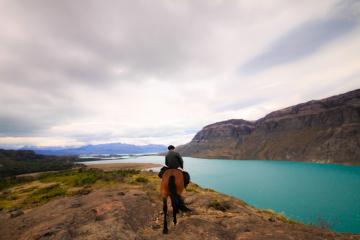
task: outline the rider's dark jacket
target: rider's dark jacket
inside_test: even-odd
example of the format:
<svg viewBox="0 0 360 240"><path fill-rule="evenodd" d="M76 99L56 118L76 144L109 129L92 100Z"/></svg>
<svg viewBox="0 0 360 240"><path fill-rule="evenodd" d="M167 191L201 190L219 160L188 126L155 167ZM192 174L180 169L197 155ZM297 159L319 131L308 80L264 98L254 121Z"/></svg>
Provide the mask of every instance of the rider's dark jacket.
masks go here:
<svg viewBox="0 0 360 240"><path fill-rule="evenodd" d="M172 150L169 150L165 157L165 164L167 167L175 169L179 167L183 168L183 160L179 153Z"/></svg>

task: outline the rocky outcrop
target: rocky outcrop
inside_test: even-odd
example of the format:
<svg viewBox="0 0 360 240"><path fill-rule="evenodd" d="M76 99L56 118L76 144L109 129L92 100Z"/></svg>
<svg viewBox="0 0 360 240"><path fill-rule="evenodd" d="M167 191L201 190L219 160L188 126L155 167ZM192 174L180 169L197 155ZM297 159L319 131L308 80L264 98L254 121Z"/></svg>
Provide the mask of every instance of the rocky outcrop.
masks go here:
<svg viewBox="0 0 360 240"><path fill-rule="evenodd" d="M273 112L258 120L253 122L242 120L230 120L209 125L196 134L190 143L178 147L178 151L186 156L210 158L249 159L291 160L317 162L353 164L360 164L360 89L321 100L315 100L293 106Z"/></svg>
<svg viewBox="0 0 360 240"><path fill-rule="evenodd" d="M232 158L234 154L239 145L243 144L251 133L255 128L255 124L256 123L240 119L234 119L209 125L205 127L199 132L195 136L189 144L184 145L177 148L180 152L188 156L207 157L228 158Z"/></svg>

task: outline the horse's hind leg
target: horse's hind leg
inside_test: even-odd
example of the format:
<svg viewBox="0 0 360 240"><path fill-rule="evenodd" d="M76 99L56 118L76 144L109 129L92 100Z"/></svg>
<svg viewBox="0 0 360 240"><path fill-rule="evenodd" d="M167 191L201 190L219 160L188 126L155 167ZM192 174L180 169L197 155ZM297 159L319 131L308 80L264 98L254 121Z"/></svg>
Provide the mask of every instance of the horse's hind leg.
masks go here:
<svg viewBox="0 0 360 240"><path fill-rule="evenodd" d="M177 214L175 210L173 208L173 221L175 226L177 223L177 215L176 217Z"/></svg>
<svg viewBox="0 0 360 240"><path fill-rule="evenodd" d="M191 212L192 210L188 208L185 204L184 199L181 197L180 196L179 203L179 209L183 212Z"/></svg>
<svg viewBox="0 0 360 240"><path fill-rule="evenodd" d="M164 199L163 200L163 207L164 221L163 234L167 234L168 233L167 220L167 198L166 198Z"/></svg>

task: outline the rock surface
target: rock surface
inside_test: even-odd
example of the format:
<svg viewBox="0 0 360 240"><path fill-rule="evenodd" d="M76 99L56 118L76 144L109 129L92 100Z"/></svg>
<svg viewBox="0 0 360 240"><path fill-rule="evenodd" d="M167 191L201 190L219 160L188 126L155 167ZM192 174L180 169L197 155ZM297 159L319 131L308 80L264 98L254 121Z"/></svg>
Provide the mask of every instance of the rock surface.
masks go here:
<svg viewBox="0 0 360 240"><path fill-rule="evenodd" d="M360 164L360 89L320 100L315 100L293 106L273 112L258 120L252 122L240 119L236 119L215 123L207 126L197 133L190 143L177 147L179 152L186 156L209 158L246 159L292 160L302 161L332 163L355 164Z"/></svg>
<svg viewBox="0 0 360 240"><path fill-rule="evenodd" d="M306 239L312 240L329 239L360 239L360 235L352 234L339 234L314 226L306 225L289 220L281 215L251 207L242 201L210 190L201 188L194 184L189 184L188 191L184 193L186 204L194 211L178 215L178 226L174 226L171 221L171 209L169 200L169 235L162 235L162 205L158 188L160 181L153 172L143 175L152 180L147 183L135 184L120 183L115 185L99 188L86 195L66 197L55 199L41 206L29 209L23 214L13 218L4 213L0 213L0 239L16 239L20 240L31 239L60 239L64 240L71 239L103 240L122 239L130 240L175 239L249 239L253 240L272 239L276 240L295 239L299 240Z"/></svg>

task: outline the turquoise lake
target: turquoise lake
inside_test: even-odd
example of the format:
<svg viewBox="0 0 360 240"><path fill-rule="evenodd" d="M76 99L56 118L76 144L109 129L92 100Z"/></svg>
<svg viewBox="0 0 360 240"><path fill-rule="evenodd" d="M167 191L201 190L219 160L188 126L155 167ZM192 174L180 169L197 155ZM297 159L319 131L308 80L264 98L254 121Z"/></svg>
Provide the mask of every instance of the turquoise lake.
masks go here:
<svg viewBox="0 0 360 240"><path fill-rule="evenodd" d="M234 160L226 160L204 159L184 157L184 169L190 173L192 181L202 186L239 198L256 207L264 209L271 209L293 219L308 223L318 224L323 221L330 225L331 229L338 232L347 232L360 233L360 167L329 164L305 163L299 162L259 160L248 160L244 161ZM131 162L144 162L164 164L164 157L158 156L145 156L125 159L118 159L90 162L86 164L98 163Z"/></svg>

